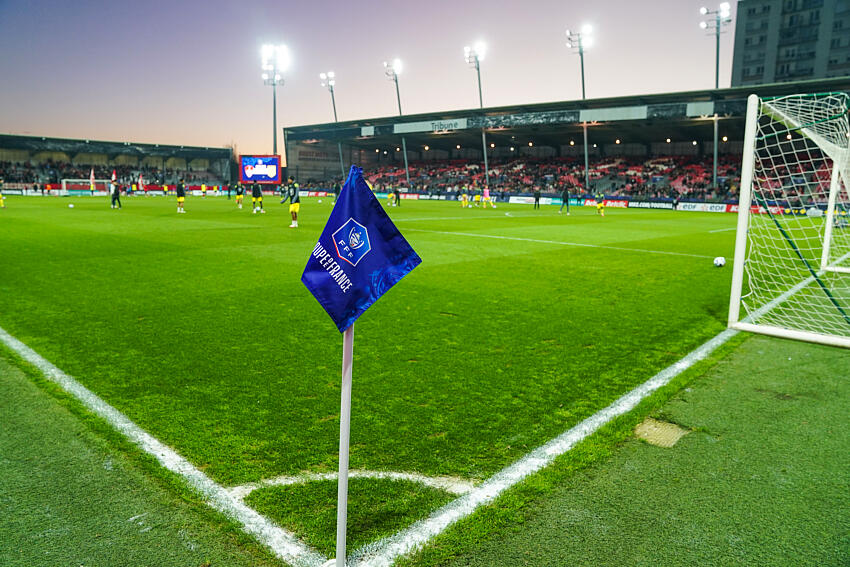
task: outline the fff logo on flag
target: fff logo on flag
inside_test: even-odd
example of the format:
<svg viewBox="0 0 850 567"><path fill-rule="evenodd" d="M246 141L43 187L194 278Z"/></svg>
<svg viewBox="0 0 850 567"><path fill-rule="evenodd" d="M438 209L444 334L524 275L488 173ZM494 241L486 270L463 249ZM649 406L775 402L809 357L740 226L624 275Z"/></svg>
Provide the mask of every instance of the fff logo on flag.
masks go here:
<svg viewBox="0 0 850 567"><path fill-rule="evenodd" d="M355 267L359 262L371 249L367 228L350 217L349 219L332 234L338 257Z"/></svg>

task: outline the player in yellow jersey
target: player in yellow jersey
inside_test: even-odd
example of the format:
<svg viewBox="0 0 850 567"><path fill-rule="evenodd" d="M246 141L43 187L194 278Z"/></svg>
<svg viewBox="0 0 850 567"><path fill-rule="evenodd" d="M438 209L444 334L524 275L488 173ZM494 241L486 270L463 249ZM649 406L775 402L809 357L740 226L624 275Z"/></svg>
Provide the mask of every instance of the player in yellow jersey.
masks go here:
<svg viewBox="0 0 850 567"><path fill-rule="evenodd" d="M244 194L245 189L241 182L237 182L234 187L236 194L235 200L238 208L242 210L242 205Z"/></svg>
<svg viewBox="0 0 850 567"><path fill-rule="evenodd" d="M260 183L254 182L252 186L252 197L253 213L265 213L263 206L263 196L262 189Z"/></svg>
<svg viewBox="0 0 850 567"><path fill-rule="evenodd" d="M3 194L4 184L4 180L1 176L0 179L0 208L6 208Z"/></svg>
<svg viewBox="0 0 850 567"><path fill-rule="evenodd" d="M600 214L603 218L605 215L604 194L600 193L596 195L596 200L597 214Z"/></svg>
<svg viewBox="0 0 850 567"><path fill-rule="evenodd" d="M479 207L480 205L481 199L481 195L480 193L477 189L473 197L474 207Z"/></svg>
<svg viewBox="0 0 850 567"><path fill-rule="evenodd" d="M298 228L298 214L300 210L300 186L295 180L293 176L289 176L287 182L287 183L282 192L284 196L280 203L283 204L288 198L290 202L289 211L293 222L288 226L291 228Z"/></svg>
<svg viewBox="0 0 850 567"><path fill-rule="evenodd" d="M468 197L468 193L466 187L462 187L462 192L460 196L461 202L461 207L463 208L467 208L469 203Z"/></svg>
<svg viewBox="0 0 850 567"><path fill-rule="evenodd" d="M206 196L207 188L206 184L202 184L201 186L202 198L205 198Z"/></svg>

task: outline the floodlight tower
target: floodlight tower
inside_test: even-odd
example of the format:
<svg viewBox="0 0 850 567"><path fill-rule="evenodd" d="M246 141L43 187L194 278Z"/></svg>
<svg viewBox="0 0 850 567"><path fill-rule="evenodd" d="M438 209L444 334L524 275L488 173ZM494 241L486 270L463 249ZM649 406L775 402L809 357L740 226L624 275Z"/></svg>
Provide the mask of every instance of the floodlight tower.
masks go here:
<svg viewBox="0 0 850 567"><path fill-rule="evenodd" d="M578 31L567 29L566 31L567 41L566 46L579 55L581 66L581 77L582 101L586 99L584 64L584 51L586 47L590 47L593 42L592 34L593 30L591 26L586 24ZM588 141L587 124L585 120L583 123L584 151L585 165L585 191L590 191L589 174L589 164Z"/></svg>
<svg viewBox="0 0 850 567"><path fill-rule="evenodd" d="M322 86L325 87L329 90L331 98L335 123L338 122L337 110L336 110L334 90L335 82L335 73L332 71L325 72L319 74ZM338 140L338 147L340 164L342 177L342 181L344 182L346 178L341 144Z"/></svg>
<svg viewBox="0 0 850 567"><path fill-rule="evenodd" d="M398 75L401 73L403 66L401 60L395 57L391 62L385 61L383 63L386 77L394 82L397 96L399 116L402 116L402 111L398 79ZM408 190L412 190L409 174L408 160L406 146L406 140L404 136L402 136L402 146L407 184Z"/></svg>
<svg viewBox="0 0 850 567"><path fill-rule="evenodd" d="M715 35L715 89L719 89L719 68L720 36L723 32L723 28L731 23L731 8L729 2L722 2L716 10L710 10L705 7L700 8L701 15L706 16L712 16L714 17L700 22L700 28L704 30L710 30L709 33ZM716 191L717 187L718 142L718 116L716 112L714 114L714 141L713 150L714 154L713 177L713 186Z"/></svg>
<svg viewBox="0 0 850 567"><path fill-rule="evenodd" d="M483 97L480 70L480 61L484 58L486 51L486 45L482 42L478 42L473 46L464 46L464 57L467 64L476 70L478 84L480 108L483 109ZM482 129L482 147L485 170L485 183L489 189L489 172L487 152L486 134L484 126Z"/></svg>
<svg viewBox="0 0 850 567"><path fill-rule="evenodd" d="M264 44L261 49L262 73L263 84L272 86L273 90L273 153L277 156L277 133L276 110L276 86L285 84L281 74L288 67L290 58L288 50L285 45L280 45Z"/></svg>

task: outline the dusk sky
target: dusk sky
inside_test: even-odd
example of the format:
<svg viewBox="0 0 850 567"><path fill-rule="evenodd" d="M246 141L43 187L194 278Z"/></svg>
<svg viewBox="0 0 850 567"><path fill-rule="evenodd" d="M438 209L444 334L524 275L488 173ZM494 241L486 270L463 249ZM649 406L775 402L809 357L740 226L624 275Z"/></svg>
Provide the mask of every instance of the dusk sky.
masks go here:
<svg viewBox="0 0 850 567"><path fill-rule="evenodd" d="M287 44L292 60L283 87L278 87L278 127L332 122L330 94L319 82L319 72L332 70L337 74L336 97L340 121L397 114L394 86L384 75L382 61L399 56L405 65L399 81L404 114L411 114L478 107L476 75L463 61L463 47L481 39L489 46L481 67L485 107L580 99L580 59L565 46L565 29L593 25L594 44L585 53L587 98L594 98L714 88L715 39L699 28L701 5L715 9L720 2L705 4L699 0L493 1L362 2L302 1L82 1L0 0L0 133L219 147L234 144L240 153L270 153L272 146L272 91L260 78L260 48L263 43ZM720 87L730 86L734 20L721 39Z"/></svg>

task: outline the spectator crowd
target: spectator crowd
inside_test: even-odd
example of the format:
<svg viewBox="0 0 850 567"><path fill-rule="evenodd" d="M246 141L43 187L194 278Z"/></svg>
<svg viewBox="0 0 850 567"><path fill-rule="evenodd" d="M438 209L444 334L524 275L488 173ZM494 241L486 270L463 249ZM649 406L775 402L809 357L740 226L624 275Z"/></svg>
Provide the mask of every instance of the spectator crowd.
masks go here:
<svg viewBox="0 0 850 567"><path fill-rule="evenodd" d="M489 169L489 186L498 195L532 194L537 187L542 193L560 194L565 187L573 194L592 194L603 193L611 197L664 198L706 201L718 201L735 197L735 191L740 182L740 157L721 156L718 166L718 189L712 188L713 162L711 157L669 156L648 158L620 157L604 158L590 164L589 173L590 187L585 186L584 161L579 158L521 158L491 162ZM422 161L409 163L410 188L408 189L404 167L396 164L379 166L365 172L367 179L376 191L385 191L399 187L404 191L449 195L482 189L487 182L482 164L455 159L442 161ZM328 186L337 180L309 180L303 186L320 188Z"/></svg>
<svg viewBox="0 0 850 567"><path fill-rule="evenodd" d="M75 164L67 162L47 160L41 163L26 161L20 162L0 161L0 179L7 183L17 183L46 185L57 185L64 179L89 179L93 168L96 179L111 179L114 170L118 182L127 185L137 182L140 174L146 183L157 184L173 183L182 177L187 183L203 183L219 185L223 182L212 173L207 171L191 171L124 164L108 165Z"/></svg>

